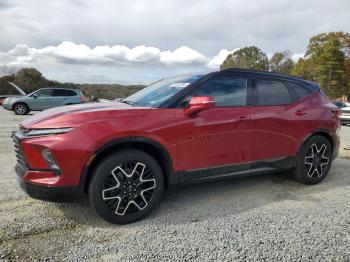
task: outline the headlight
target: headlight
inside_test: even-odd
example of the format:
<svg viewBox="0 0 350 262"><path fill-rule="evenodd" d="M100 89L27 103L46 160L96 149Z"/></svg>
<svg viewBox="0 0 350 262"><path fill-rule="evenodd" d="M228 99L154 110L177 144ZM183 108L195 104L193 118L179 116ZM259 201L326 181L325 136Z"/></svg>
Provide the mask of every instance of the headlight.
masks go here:
<svg viewBox="0 0 350 262"><path fill-rule="evenodd" d="M54 135L66 133L71 131L74 128L57 128L53 129L35 129L31 130L24 134L27 136L39 136L50 135Z"/></svg>

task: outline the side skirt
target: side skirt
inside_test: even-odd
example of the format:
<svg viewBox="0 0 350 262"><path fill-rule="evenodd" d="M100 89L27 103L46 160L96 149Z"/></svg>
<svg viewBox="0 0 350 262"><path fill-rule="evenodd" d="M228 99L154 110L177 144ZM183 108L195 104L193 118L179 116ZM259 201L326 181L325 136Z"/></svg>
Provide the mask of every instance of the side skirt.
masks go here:
<svg viewBox="0 0 350 262"><path fill-rule="evenodd" d="M271 173L286 172L292 169L295 165L296 157L292 156L287 156L289 157L284 157L243 163L202 168L182 171L179 171L179 178L181 184L194 183L217 180L225 179L229 179L233 177L238 177L261 174Z"/></svg>

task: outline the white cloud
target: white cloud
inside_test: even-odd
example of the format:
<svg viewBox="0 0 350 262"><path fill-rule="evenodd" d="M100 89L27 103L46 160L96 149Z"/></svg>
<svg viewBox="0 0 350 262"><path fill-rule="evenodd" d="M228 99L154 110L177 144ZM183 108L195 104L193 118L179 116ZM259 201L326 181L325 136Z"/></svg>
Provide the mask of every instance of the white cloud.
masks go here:
<svg viewBox="0 0 350 262"><path fill-rule="evenodd" d="M183 46L179 48L172 52L171 51L167 51L161 52L161 54L160 61L164 63L169 65L176 64L193 64L195 63L200 64L204 64L208 60L204 55L197 51L186 46Z"/></svg>
<svg viewBox="0 0 350 262"><path fill-rule="evenodd" d="M207 67L210 68L214 69L219 68L221 64L222 64L229 54L231 54L235 52L238 48L231 51L226 49L224 49L220 50L218 54L213 57L207 64Z"/></svg>
<svg viewBox="0 0 350 262"><path fill-rule="evenodd" d="M292 55L292 59L294 62L298 62L299 59L303 57L304 57L305 53L296 53Z"/></svg>
<svg viewBox="0 0 350 262"><path fill-rule="evenodd" d="M76 64L92 64L129 65L141 64L148 65L154 65L154 64L171 66L182 65L204 65L210 60L199 52L186 46L182 46L172 51L167 50L163 51L155 47L151 47L140 45L132 48L122 45L106 46L97 46L93 48L83 44L77 44L69 41L65 41L56 46L51 46L40 48L32 48L22 44L18 44L12 49L7 52L2 52L0 58L0 63L5 62L11 65L20 66L29 66L41 63L53 63Z"/></svg>

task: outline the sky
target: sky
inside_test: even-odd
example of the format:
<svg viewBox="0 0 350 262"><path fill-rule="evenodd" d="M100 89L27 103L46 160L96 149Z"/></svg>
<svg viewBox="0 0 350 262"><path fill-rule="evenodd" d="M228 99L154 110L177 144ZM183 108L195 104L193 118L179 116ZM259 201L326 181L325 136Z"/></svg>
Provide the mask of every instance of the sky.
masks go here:
<svg viewBox="0 0 350 262"><path fill-rule="evenodd" d="M120 83L124 84L139 83L146 84L164 77L193 72L204 72L210 70L217 70L228 54L242 47L256 45L269 56L278 51L289 50L293 53L295 61L303 55L310 37L319 33L333 31L341 31L350 32L350 0L344 0L214 0L122 0L37 0L33 1L21 0L0 0L0 65L8 65L18 67L36 67L47 78L64 82L87 83Z"/></svg>

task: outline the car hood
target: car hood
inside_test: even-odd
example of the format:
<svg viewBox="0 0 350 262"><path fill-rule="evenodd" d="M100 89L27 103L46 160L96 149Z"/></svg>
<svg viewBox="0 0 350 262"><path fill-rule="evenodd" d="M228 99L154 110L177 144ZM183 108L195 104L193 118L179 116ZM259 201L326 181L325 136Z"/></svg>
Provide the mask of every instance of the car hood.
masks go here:
<svg viewBox="0 0 350 262"><path fill-rule="evenodd" d="M67 106L58 107L40 112L26 119L20 124L22 128L29 129L53 128L70 127L76 127L90 122L99 121L116 117L139 115L143 115L152 109L145 107L136 107L123 103L111 102L113 103L91 103Z"/></svg>
<svg viewBox="0 0 350 262"><path fill-rule="evenodd" d="M9 102L16 101L14 100L20 99L25 97L27 96L20 95L16 95L14 96L10 96L6 98Z"/></svg>

